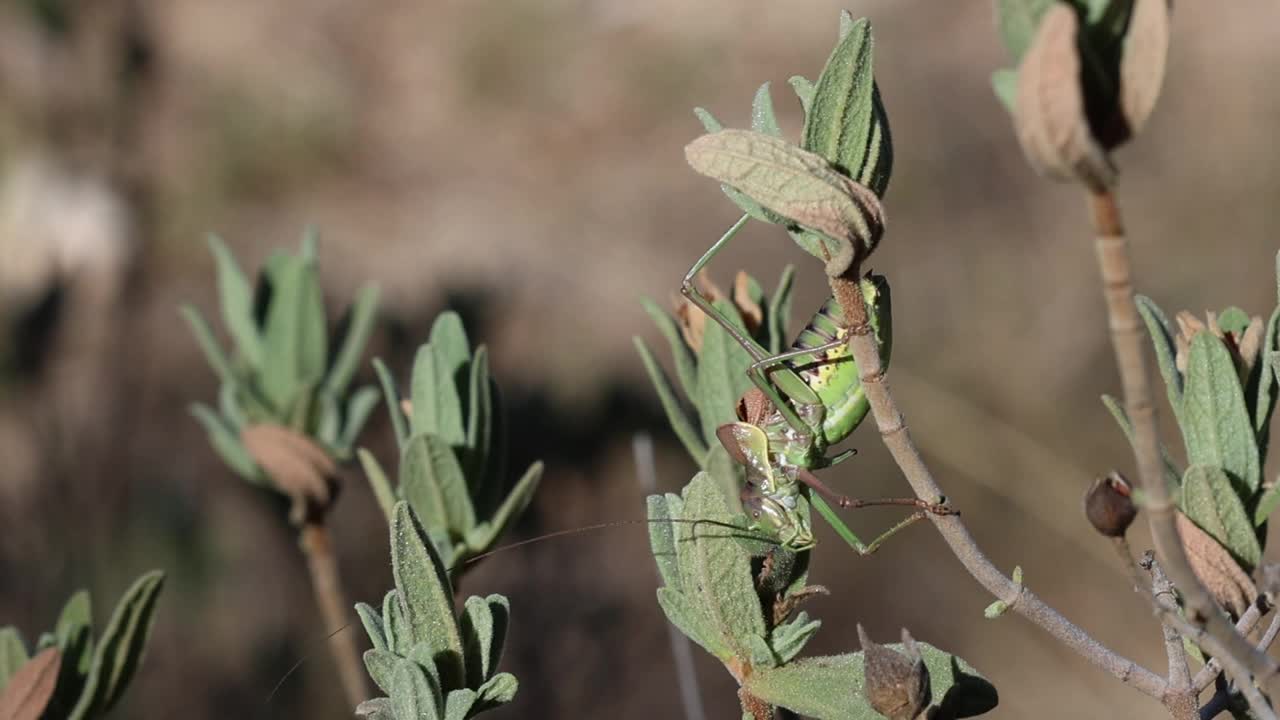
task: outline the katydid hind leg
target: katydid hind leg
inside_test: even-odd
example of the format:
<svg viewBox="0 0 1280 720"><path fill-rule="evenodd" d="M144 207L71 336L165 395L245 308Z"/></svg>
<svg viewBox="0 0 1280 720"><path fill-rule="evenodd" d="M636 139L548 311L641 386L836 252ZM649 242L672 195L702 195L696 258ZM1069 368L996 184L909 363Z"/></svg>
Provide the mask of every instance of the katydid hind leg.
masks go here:
<svg viewBox="0 0 1280 720"><path fill-rule="evenodd" d="M767 350L753 339L715 307L714 303L699 292L694 281L696 277L723 248L745 225L751 217L744 214L689 270L682 281L681 290L682 294L719 325L755 360L764 359L768 354Z"/></svg>

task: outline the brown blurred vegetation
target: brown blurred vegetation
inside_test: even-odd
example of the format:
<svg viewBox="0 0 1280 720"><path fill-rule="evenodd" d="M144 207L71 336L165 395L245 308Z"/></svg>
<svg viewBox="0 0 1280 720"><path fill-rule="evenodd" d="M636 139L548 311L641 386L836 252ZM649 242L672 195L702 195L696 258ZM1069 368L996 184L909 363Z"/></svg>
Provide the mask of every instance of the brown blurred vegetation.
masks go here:
<svg viewBox="0 0 1280 720"><path fill-rule="evenodd" d="M737 214L711 184L685 169L680 148L701 130L689 110L698 103L742 127L756 84L771 79L786 129L799 130L785 78L816 74L835 36L838 3L508 0L385 3L102 0L74 4L69 27L41 31L26 1L0 4L0 321L23 320L20 344L0 349L0 618L36 636L75 587L92 588L100 618L131 577L152 566L170 572L148 657L121 714L131 717L347 718L294 541L280 511L221 467L185 406L214 396L215 382L175 312L184 300L210 311L217 300L203 233L220 232L250 268L312 224L322 229L321 270L334 307L370 279L382 284L385 310L373 348L402 378L435 313L448 306L462 311L472 337L488 343L514 425L514 468L545 457L549 473L517 536L643 515L629 452L632 431L654 432L665 490L682 486L693 469L671 437L630 345L630 335L656 336L635 300L672 295L682 272ZM1096 473L1130 464L1127 446L1096 397L1117 389L1080 194L1032 177L987 82L1003 60L988 3L878 2L844 5L875 22L876 67L896 138L896 172L886 200L890 227L875 264L894 283L895 347L891 377L920 444L984 547L1003 568L1021 563L1034 590L1112 647L1156 668L1162 665L1159 629L1079 510L1079 495ZM1168 310L1241 306L1256 315L1272 307L1280 177L1272 132L1280 113L1272 72L1280 54L1280 8L1255 0L1225 5L1178 3L1167 87L1147 134L1121 157L1121 192L1142 290ZM644 529L636 525L534 545L489 558L463 589L508 594L515 614L505 665L522 680L510 717L676 717L678 702ZM857 620L882 640L907 625L916 637L961 653L999 686L1003 702L993 717L1161 717L1160 708L1093 669L1020 618L982 619L986 598L927 527L917 527L869 559L857 559L824 533L813 578L834 591L810 608L826 622L810 652L854 649ZM390 586L385 526L358 471L350 469L334 523L351 596L372 601ZM778 233L756 226L714 269L722 279L741 265L771 284L786 261L801 265L795 324L824 294L819 270ZM853 438L862 453L833 477L847 493L873 495L906 491L873 432ZM716 718L736 706L729 677L700 656L704 695ZM385 417L377 417L363 440L385 458L393 444ZM870 511L851 522L871 534L896 516ZM272 688L297 659L306 660L268 701Z"/></svg>

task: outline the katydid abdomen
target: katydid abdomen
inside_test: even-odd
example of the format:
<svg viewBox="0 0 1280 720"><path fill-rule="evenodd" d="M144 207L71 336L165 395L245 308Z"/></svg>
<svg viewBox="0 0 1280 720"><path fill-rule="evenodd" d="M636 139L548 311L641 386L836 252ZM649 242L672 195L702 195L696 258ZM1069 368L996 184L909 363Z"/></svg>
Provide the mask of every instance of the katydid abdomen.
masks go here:
<svg viewBox="0 0 1280 720"><path fill-rule="evenodd" d="M815 393L824 409L821 426L822 436L821 445L829 446L846 439L867 415L869 404L861 384L858 368L846 341L832 346L833 341L847 340L849 330L843 316L843 311L837 299L833 295L823 305L799 334L791 350L819 349L812 354L793 358L785 362ZM883 362L887 364L891 346L890 299L888 286L882 276L870 275L859 283L869 310L870 323L878 341Z"/></svg>

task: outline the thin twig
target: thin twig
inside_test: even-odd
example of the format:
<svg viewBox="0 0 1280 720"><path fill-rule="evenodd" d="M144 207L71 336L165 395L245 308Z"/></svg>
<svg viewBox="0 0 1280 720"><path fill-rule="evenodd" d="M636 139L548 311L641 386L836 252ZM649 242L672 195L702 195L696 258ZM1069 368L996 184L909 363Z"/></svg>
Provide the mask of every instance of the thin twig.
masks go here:
<svg viewBox="0 0 1280 720"><path fill-rule="evenodd" d="M1191 568L1176 528L1175 506L1165 481L1163 463L1160 456L1155 413L1146 365L1142 324L1134 299L1130 257L1118 206L1112 192L1091 193L1090 199L1097 254L1108 310L1108 322L1124 395L1126 410L1134 431L1134 445L1139 483L1144 493L1143 507L1162 566L1181 593L1190 618L1216 640L1226 653L1233 655L1238 662L1230 664L1246 668L1250 676L1264 680L1280 669L1272 659L1254 649L1234 628ZM1249 680L1246 676L1235 678L1243 685Z"/></svg>
<svg viewBox="0 0 1280 720"><path fill-rule="evenodd" d="M1220 682L1218 689L1206 704L1199 710L1199 720L1210 720L1227 709L1231 698L1230 685L1225 682ZM1272 620L1267 630L1257 644L1257 649L1262 652L1266 651L1280 632L1280 612ZM1221 673L1217 668L1216 658L1206 665L1197 676L1197 681L1213 664L1215 668L1209 676L1209 683L1219 678ZM1250 630L1267 610L1263 609L1258 609L1249 625ZM1237 624L1238 630L1244 622L1246 617L1242 616L1241 620ZM1248 633L1249 629L1241 630L1242 634ZM1260 607L1256 605L1249 609L1254 610ZM1257 689L1253 688L1256 694Z"/></svg>
<svg viewBox="0 0 1280 720"><path fill-rule="evenodd" d="M670 623L666 623L675 669L680 698L686 720L706 720L690 641ZM657 492L657 486L652 437L644 432L634 434L632 446L637 479L643 494L648 495Z"/></svg>
<svg viewBox="0 0 1280 720"><path fill-rule="evenodd" d="M300 545L306 557L314 594L327 633L339 630L348 624L348 608L352 607L345 596L327 526L320 520L310 520L303 524L300 533ZM354 632L337 632L330 638L330 648L349 706L353 708L370 697Z"/></svg>
<svg viewBox="0 0 1280 720"><path fill-rule="evenodd" d="M1178 614L1177 596L1174 586L1149 550L1140 565L1148 568L1152 576L1151 593L1156 603L1162 610L1161 619L1169 666L1168 679L1171 692L1180 692L1190 695L1191 681L1183 639L1168 616ZM1195 696L1191 696L1193 711Z"/></svg>
<svg viewBox="0 0 1280 720"><path fill-rule="evenodd" d="M992 594L1007 603L1009 608L1032 621L1098 667L1151 697L1162 698L1168 686L1165 679L1104 646L1082 629L1072 623L1026 588L1015 583L996 568L979 547L959 516L929 513L928 517L956 557L973 577ZM878 348L869 326L865 303L856 281L845 278L832 278L832 284L850 327L850 348L860 370L861 381L883 440L917 497L933 503L945 497L910 436L903 416L889 390Z"/></svg>
<svg viewBox="0 0 1280 720"><path fill-rule="evenodd" d="M1236 631L1246 637L1254 628L1259 620L1269 611L1270 607L1265 605L1265 600L1259 598L1257 602L1250 606L1236 623ZM1221 671L1221 663L1215 658L1211 658L1197 673L1192 682L1192 686L1198 693L1206 689L1214 680Z"/></svg>

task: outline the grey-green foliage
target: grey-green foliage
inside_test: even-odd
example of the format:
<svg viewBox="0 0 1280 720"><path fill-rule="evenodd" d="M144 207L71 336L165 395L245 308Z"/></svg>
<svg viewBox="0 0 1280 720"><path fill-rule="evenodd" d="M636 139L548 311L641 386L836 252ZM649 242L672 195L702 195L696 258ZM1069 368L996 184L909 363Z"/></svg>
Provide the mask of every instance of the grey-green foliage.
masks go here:
<svg viewBox="0 0 1280 720"><path fill-rule="evenodd" d="M874 79L871 25L865 18L855 21L847 11L841 11L839 39L816 82L795 75L789 81L801 104L805 117L799 148L817 155L830 164L831 169L865 187L882 198L888 185L892 169L892 145L887 115ZM722 187L727 196L749 216L765 222L784 225L802 249L825 262L845 254L842 241L802 227L802 223L764 207L767 203L727 184ZM782 137L775 115L769 82L758 89L752 104L751 131L775 138ZM708 133L717 133L725 128L709 111L698 107L695 112Z"/></svg>
<svg viewBox="0 0 1280 720"><path fill-rule="evenodd" d="M736 421L736 402L752 384L745 373L752 362L750 356L723 328L709 318L703 318L700 338L689 332L689 317L700 310L687 304L675 315L665 311L653 300L643 299L642 304L668 343L679 385L687 402L682 403L673 383L643 339L636 337L634 342L674 432L697 465L714 476L722 487L737 492L741 470L728 456L715 434L719 425ZM773 295L767 296L756 280L744 274L735 285L743 288L734 298L717 298L714 305L739 328L755 339L771 353L779 353L788 343L788 323L795 270L789 266L784 269Z"/></svg>
<svg viewBox="0 0 1280 720"><path fill-rule="evenodd" d="M216 235L208 239L215 259L222 321L232 341L231 353L224 350L200 312L188 304L181 311L221 383L217 410L198 403L191 410L207 431L213 447L236 473L256 484L275 485L241 441L241 433L246 427L262 424L280 425L307 437L337 459L349 459L355 441L377 402L378 390L372 385L348 392L372 330L378 304L378 289L372 285L362 288L338 327L346 329L339 338L330 338L317 267L315 239L309 232L304 238L300 254L273 253L259 273L253 288L226 246Z"/></svg>
<svg viewBox="0 0 1280 720"><path fill-rule="evenodd" d="M1154 345L1156 359L1183 442L1189 466L1184 471L1165 449L1166 477L1180 488L1179 506L1193 521L1226 547L1247 571L1258 565L1266 536L1264 523L1280 503L1280 491L1274 483L1263 483L1270 419L1276 405L1280 354L1277 347L1280 310L1279 304L1264 325L1235 307L1214 315L1206 328L1183 316L1179 332L1150 298L1138 296L1137 307ZM1120 405L1110 397L1103 399L1132 443L1132 431ZM1277 256L1277 284L1280 297L1280 260Z"/></svg>
<svg viewBox="0 0 1280 720"><path fill-rule="evenodd" d="M360 602L355 607L373 647L363 655L369 675L386 696L363 702L356 713L371 720L463 720L513 700L519 684L512 674L497 672L511 612L505 596L467 597L461 615L456 614L448 570L436 546L405 501L399 501L392 510L390 538L395 589L386 594L381 610Z"/></svg>
<svg viewBox="0 0 1280 720"><path fill-rule="evenodd" d="M750 694L767 702L815 718L880 718L865 700L861 653L799 659L799 654L821 624L796 608L800 601L822 589L806 585L808 553L793 554L748 530L746 517L728 511L726 497L707 473L698 473L679 495L649 496L648 505L650 524L651 547L664 585L656 593L665 615L680 631L718 659ZM931 675L932 703L944 717L962 717L983 713L997 705L996 690L962 660L926 644L918 642Z"/></svg>
<svg viewBox="0 0 1280 720"><path fill-rule="evenodd" d="M64 607L52 632L42 633L30 654L18 630L11 626L0 628L0 697L2 697L9 680L35 654L50 647L57 647L62 658L53 692L42 717L72 720L85 720L102 716L118 703L144 656L164 578L164 572L154 570L139 577L119 600L102 634L94 638L90 594L83 590L73 594Z"/></svg>
<svg viewBox="0 0 1280 720"><path fill-rule="evenodd" d="M465 570L467 559L489 551L530 502L542 475L543 463L535 461L513 485L508 482L506 430L496 383L490 375L485 345L472 349L458 314L448 311L436 319L427 342L418 349L406 404L385 364L375 360L400 450L398 481L393 489L384 468L363 448L358 456L390 521L392 506L398 500L406 500L423 524L448 566L458 575Z"/></svg>

